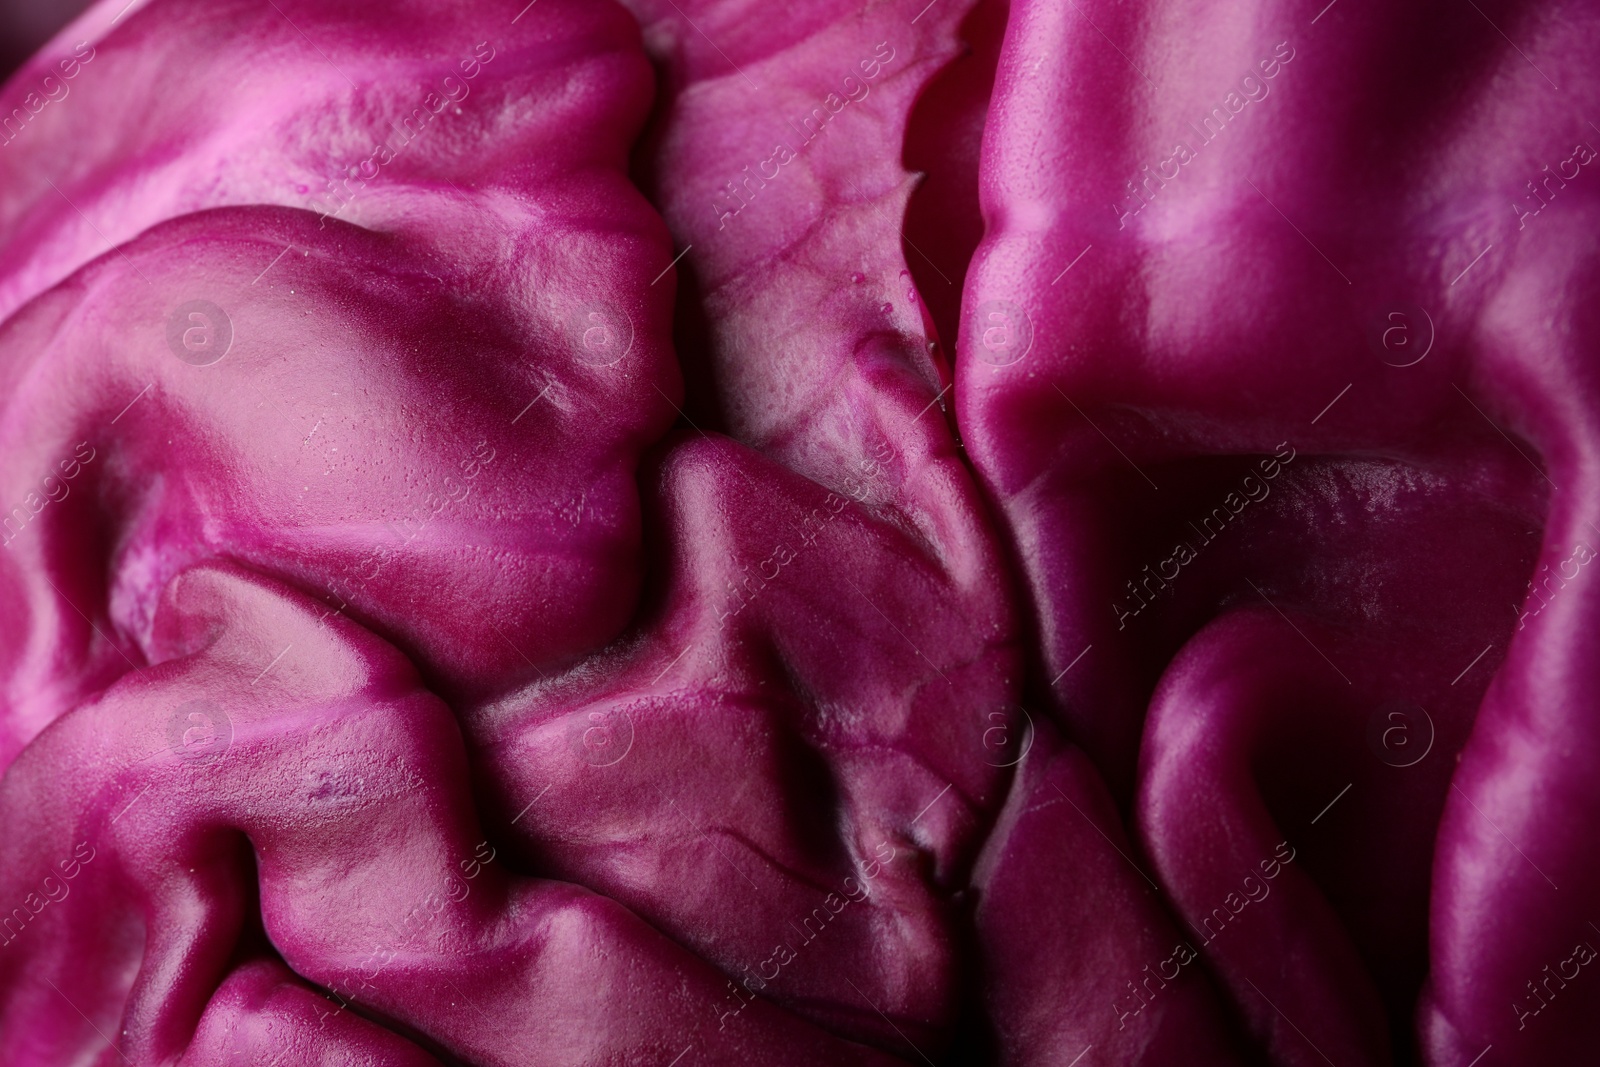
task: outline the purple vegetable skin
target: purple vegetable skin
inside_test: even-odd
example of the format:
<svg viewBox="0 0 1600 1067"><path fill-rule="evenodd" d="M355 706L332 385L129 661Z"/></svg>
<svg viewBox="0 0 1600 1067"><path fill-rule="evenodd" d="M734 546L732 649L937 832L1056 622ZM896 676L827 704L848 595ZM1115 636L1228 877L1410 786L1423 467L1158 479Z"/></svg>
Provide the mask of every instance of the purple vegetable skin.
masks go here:
<svg viewBox="0 0 1600 1067"><path fill-rule="evenodd" d="M906 30L906 11L818 3L752 24L735 4L638 5L645 44L660 61L666 94L640 164L684 255L677 267L704 314L680 332L680 352L702 388L647 483L652 537L662 545L650 607L626 639L565 679L541 681L466 720L489 754L488 778L503 812L528 811L512 833L520 856L615 897L737 979L718 1017L757 992L841 1034L911 1058L944 1050L961 1015L959 892L1009 777L996 720L1019 727L1020 642L994 537L939 403L947 381L901 251L898 225L911 179L879 145L900 143L914 92L953 51L954 6ZM590 752L595 768L571 758L573 732L593 722L604 746L632 737L627 758ZM694 26L722 43L709 51Z"/></svg>
<svg viewBox="0 0 1600 1067"><path fill-rule="evenodd" d="M7 495L25 508L5 556L11 619L8 725L13 763L0 794L14 825L0 879L20 909L1 958L8 1060L46 1064L87 1056L211 1062L286 1044L295 1056L389 1056L374 1019L439 1054L479 1062L586 1062L703 1042L709 1058L744 1059L772 1047L803 1061L872 1059L764 1004L752 1005L733 1034L713 1029L725 979L620 906L577 886L508 874L479 830L457 720L419 677L466 706L606 644L632 615L641 576L636 464L669 425L679 387L665 340L669 291L648 285L667 257L665 231L620 171L648 100L648 73L633 23L618 8L551 4L488 52L465 10L400 17L388 10L238 9L217 53L217 9L147 6L101 36L109 8L71 29L97 41L78 91L108 94L169 119L110 136L87 106L43 116L10 146L15 301L29 301L7 322ZM194 95L245 56L278 56L282 115L169 99L148 73L208 35L215 74L183 82ZM339 212L304 193L329 162L364 159L415 131ZM28 156L55 149L76 154L32 199ZM408 128L432 81L464 98ZM120 243L99 259L80 222ZM327 128L329 114L359 118L354 128ZM592 137L556 135L580 121Z"/></svg>
<svg viewBox="0 0 1600 1067"><path fill-rule="evenodd" d="M373 1020L440 1055L476 1062L594 1062L645 1055L872 1063L887 1058L827 1032L899 1049L945 1042L956 1010L951 906L1007 772L988 761L982 738L1018 670L1004 594L970 480L934 407L940 377L925 353L918 301L884 324L875 306L888 285L910 293L888 209L875 235L833 253L853 266L880 259L870 318L813 347L859 386L833 411L797 407L758 433L782 459L812 454L819 480L804 478L732 438L673 438L640 468L682 396L665 345L666 233L619 171L649 95L636 29L620 10L547 6L488 57L446 14L429 16L439 67L389 59L378 46L393 13L240 12L228 38L240 52L284 51L281 91L278 127L223 101L195 118L196 100L142 103L185 118L165 150L42 125L26 131L39 153L71 146L74 176L17 197L9 368L31 402L12 409L15 496L57 452L76 460L67 491L17 529L7 577L33 611L15 624L13 750L22 750L0 800L20 811L76 780L59 818L17 835L6 888L22 898L79 831L95 859L74 873L72 893L8 944L5 1035L42 1062L104 1049L103 1031L134 1058L216 1060L221 1042L286 1040L308 1055L382 1055ZM95 41L94 72L138 74L225 18L149 7ZM390 155L375 148L409 132L406 89L434 71L459 95ZM490 795L506 857L478 829L473 793ZM918 82L905 79L874 116L894 127ZM254 137L282 185L232 161ZM319 191L319 167L352 158L356 180ZM125 218L92 194L101 186L150 215ZM641 556L639 492L659 548ZM607 138L553 136L578 121ZM324 129L329 115L361 117L356 129ZM83 227L118 243L101 257ZM106 22L99 8L68 35Z"/></svg>
<svg viewBox="0 0 1600 1067"><path fill-rule="evenodd" d="M542 0L535 6L152 2L93 6L0 90L0 508L0 825L0 1058L8 1063L733 1064L1505 1064L1582 1062L1597 1039L1593 749L1589 712L1594 421L1595 11L1578 3L1203 11L1152 4L813 0L777 10L724 0Z"/></svg>
<svg viewBox="0 0 1600 1067"><path fill-rule="evenodd" d="M1253 1041L1277 1064L1425 1062L1444 1065L1580 1062L1593 1044L1600 985L1582 983L1597 876L1582 830L1595 822L1591 656L1586 653L1593 545L1595 185L1587 181L1598 87L1586 56L1600 33L1591 5L1425 5L1406 11L1269 5L1239 19L1157 5L1014 3L984 140L980 188L987 229L965 292L956 404L963 435L1028 582L1056 710L1132 811L1141 860ZM1142 958L1103 978L1104 1003L1159 1010L1169 990L1130 998Z"/></svg>
<svg viewBox="0 0 1600 1067"><path fill-rule="evenodd" d="M164 584L193 562L222 555L279 574L398 643L446 695L488 693L610 640L628 619L640 581L636 464L671 422L678 378L668 345L668 294L648 286L667 235L620 171L648 100L649 74L626 13L598 6L552 7L540 22L486 43L468 8L436 10L411 30L372 8L287 10L159 5L136 9L101 38L110 11L97 7L61 39L95 38L73 95L39 116L0 152L5 200L7 310L32 300L7 322L7 515L7 594L27 611L8 617L9 752L94 688L146 657L140 642ZM208 63L173 85L151 74L185 55ZM228 75L242 55L260 56L258 81ZM592 314L616 337L591 344ZM560 132L575 122L593 131L582 140Z"/></svg>

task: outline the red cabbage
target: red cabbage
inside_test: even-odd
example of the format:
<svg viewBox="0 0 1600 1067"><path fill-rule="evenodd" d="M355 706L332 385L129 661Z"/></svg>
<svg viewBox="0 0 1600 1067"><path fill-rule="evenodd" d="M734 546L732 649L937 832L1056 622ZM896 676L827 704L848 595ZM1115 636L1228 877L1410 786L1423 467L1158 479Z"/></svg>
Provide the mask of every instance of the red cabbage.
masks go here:
<svg viewBox="0 0 1600 1067"><path fill-rule="evenodd" d="M1595 1038L1596 879L1583 833L1596 819L1587 585L1600 519L1590 511L1596 103L1593 8L1562 3L1231 11L1073 0L809 1L775 9L727 0L556 0L490 5L115 0L69 24L0 89L0 597L0 1058L9 1063L794 1064L1407 1064L1453 1067L1582 1062Z"/></svg>

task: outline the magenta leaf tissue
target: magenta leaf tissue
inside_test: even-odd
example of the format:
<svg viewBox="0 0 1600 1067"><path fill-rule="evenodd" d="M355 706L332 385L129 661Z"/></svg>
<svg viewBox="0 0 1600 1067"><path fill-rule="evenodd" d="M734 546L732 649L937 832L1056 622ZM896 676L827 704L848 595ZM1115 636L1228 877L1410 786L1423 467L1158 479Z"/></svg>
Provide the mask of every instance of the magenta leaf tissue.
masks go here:
<svg viewBox="0 0 1600 1067"><path fill-rule="evenodd" d="M972 1065L976 1067L1495 1067L1591 1063L1600 1045L1600 872L1589 840L1600 821L1596 559L1600 537L1600 243L1600 9L1589 3L1262 4L1249 9L1095 0L817 0L762 8L732 0L100 1L73 17L14 0L0 20L17 65L0 98L0 1063L54 1065Z"/></svg>

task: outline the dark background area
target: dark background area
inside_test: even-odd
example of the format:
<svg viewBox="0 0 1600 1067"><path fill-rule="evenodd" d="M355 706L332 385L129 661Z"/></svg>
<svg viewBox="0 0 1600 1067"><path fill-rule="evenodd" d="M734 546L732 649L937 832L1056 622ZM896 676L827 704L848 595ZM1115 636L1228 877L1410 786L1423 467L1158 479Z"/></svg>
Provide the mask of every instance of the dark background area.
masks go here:
<svg viewBox="0 0 1600 1067"><path fill-rule="evenodd" d="M7 78L31 55L64 26L88 6L88 0L0 0L0 78Z"/></svg>

